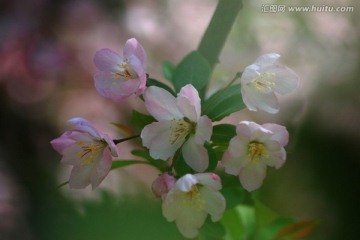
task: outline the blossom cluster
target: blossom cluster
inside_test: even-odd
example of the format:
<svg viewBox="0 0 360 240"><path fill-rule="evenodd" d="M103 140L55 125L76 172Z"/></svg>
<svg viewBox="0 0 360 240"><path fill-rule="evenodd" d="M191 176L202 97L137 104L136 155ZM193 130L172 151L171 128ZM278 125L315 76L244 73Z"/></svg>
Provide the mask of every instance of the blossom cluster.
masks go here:
<svg viewBox="0 0 360 240"><path fill-rule="evenodd" d="M277 63L280 55L273 53L263 55L237 75L230 84L206 100L199 86L185 80L180 88L175 87L175 91L170 87L156 80L150 79L146 70L147 56L145 50L136 39L132 38L125 43L123 56L109 49L102 49L96 52L94 62L99 71L94 76L95 88L101 96L119 102L134 95L143 100L148 114L137 113L137 117L145 116L147 123L143 126L139 135L121 139L112 139L109 135L98 130L87 120L80 118L74 118L68 121L74 127L51 142L53 148L63 156L61 162L65 164L73 165L69 181L70 188L85 188L90 184L94 190L114 167L114 158L119 158L116 145L126 140L140 137L143 149L149 155L144 159L160 170L159 177L152 183L152 189L156 197L161 198L163 215L169 221L175 221L180 232L187 238L195 238L209 213L213 222L220 221L225 210L226 202L221 192L222 184L218 173L222 168L226 174L238 176L241 186L249 192L260 188L265 178L267 166L279 168L286 162L286 152L284 148L288 142L289 134L285 127L274 123L259 124L249 121L241 121L229 131L220 132L224 124L215 123L231 113L242 109L243 103L251 112L260 110L273 114L279 112L280 106L276 94L285 94L294 90L298 84L298 77L291 69ZM224 104L230 102L227 97L234 88L237 88L231 96L241 96L243 102L232 101L230 106ZM217 132L227 136L228 141L220 143L215 136L215 127ZM240 76L240 84L234 84ZM160 167L154 163L163 162Z"/></svg>

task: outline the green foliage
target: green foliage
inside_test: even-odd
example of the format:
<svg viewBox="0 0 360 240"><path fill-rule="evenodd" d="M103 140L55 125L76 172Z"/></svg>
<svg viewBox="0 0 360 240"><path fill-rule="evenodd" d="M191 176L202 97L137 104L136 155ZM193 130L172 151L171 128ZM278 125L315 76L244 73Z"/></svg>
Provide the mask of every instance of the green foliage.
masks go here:
<svg viewBox="0 0 360 240"><path fill-rule="evenodd" d="M236 128L234 125L228 124L220 124L213 126L213 133L211 137L211 140L213 143L214 144L222 146L228 146L229 142L236 134Z"/></svg>
<svg viewBox="0 0 360 240"><path fill-rule="evenodd" d="M211 69L209 64L205 58L197 51L193 51L186 56L178 65L174 71L172 78L172 82L174 85L176 92L179 92L180 89L187 84L192 84L199 92L202 98L202 93L208 82L210 77Z"/></svg>
<svg viewBox="0 0 360 240"><path fill-rule="evenodd" d="M115 160L117 161L112 161L111 171L112 170L119 168L125 167L130 165L141 164L149 164L149 162L140 161L134 160Z"/></svg>
<svg viewBox="0 0 360 240"><path fill-rule="evenodd" d="M217 166L218 162L218 158L214 150L211 145L207 141L204 146L207 150L209 158L209 165L205 172L210 172L214 171Z"/></svg>
<svg viewBox="0 0 360 240"><path fill-rule="evenodd" d="M209 99L205 100L202 106L203 115L207 115L211 119L214 121L218 121L231 114L232 113L242 110L246 106L243 102L241 93L240 88L240 84L236 84L219 91L212 95Z"/></svg>
<svg viewBox="0 0 360 240"><path fill-rule="evenodd" d="M225 234L225 229L221 223L219 222L212 222L209 216L207 218L203 226L201 227L199 237L198 236L197 240L222 240Z"/></svg>
<svg viewBox="0 0 360 240"><path fill-rule="evenodd" d="M148 88L150 86L156 86L161 88L167 91L173 95L174 96L176 96L176 94L173 89L172 89L167 85L155 79L149 78L147 80L147 84Z"/></svg>
<svg viewBox="0 0 360 240"><path fill-rule="evenodd" d="M147 149L141 150L135 149L137 150L132 150L131 153L133 155L145 159L143 160L147 160L149 164L157 168L161 171L164 172L166 169L166 162L162 160L156 160L151 157L148 150Z"/></svg>
<svg viewBox="0 0 360 240"><path fill-rule="evenodd" d="M162 73L165 79L166 79L171 82L172 82L173 72L174 74L175 66L173 64L167 61L162 64Z"/></svg>
<svg viewBox="0 0 360 240"><path fill-rule="evenodd" d="M149 115L141 113L135 110L132 111L131 123L133 127L140 129L142 129L147 125L155 121L156 121L156 119Z"/></svg>
<svg viewBox="0 0 360 240"><path fill-rule="evenodd" d="M209 63L212 70L218 61L219 63L219 56L222 49L229 33L238 13L242 7L242 0L219 0L218 4L210 22L202 39L199 45L198 50L205 58Z"/></svg>
<svg viewBox="0 0 360 240"><path fill-rule="evenodd" d="M193 171L186 163L184 159L180 148L175 154L173 158L173 166L175 171L178 176L179 177L180 177L188 173L193 173Z"/></svg>

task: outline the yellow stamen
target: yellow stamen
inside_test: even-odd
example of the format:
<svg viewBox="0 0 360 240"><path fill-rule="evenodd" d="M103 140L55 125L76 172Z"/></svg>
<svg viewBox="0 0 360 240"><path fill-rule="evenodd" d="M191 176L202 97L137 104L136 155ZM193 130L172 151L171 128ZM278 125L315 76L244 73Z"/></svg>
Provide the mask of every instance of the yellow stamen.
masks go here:
<svg viewBox="0 0 360 240"><path fill-rule="evenodd" d="M82 141L77 141L79 142L75 142L79 145L81 145L81 150L78 154L78 157L83 160L80 165L80 167L82 167L86 165L91 164L101 151L106 147L106 143L102 141L100 141L89 143L85 143Z"/></svg>
<svg viewBox="0 0 360 240"><path fill-rule="evenodd" d="M277 75L274 73L265 72L261 74L260 75L257 79L256 78L253 82L254 85L257 90L262 91L271 90L271 87L275 85L276 84L265 79L271 79L275 77Z"/></svg>
<svg viewBox="0 0 360 240"><path fill-rule="evenodd" d="M256 141L252 141L254 142L250 142L248 146L248 155L250 158L251 162L256 163L258 163L259 162L261 158L268 158L269 156L265 147L264 144Z"/></svg>
<svg viewBox="0 0 360 240"><path fill-rule="evenodd" d="M198 211L199 211L203 210L203 206L205 203L205 202L201 197L201 195L199 189L202 186L194 185L193 185L190 190L190 191L183 193L182 194L182 205L187 207L192 208Z"/></svg>
<svg viewBox="0 0 360 240"><path fill-rule="evenodd" d="M118 71L112 73L115 78L115 79L120 80L129 80L137 78L138 76L134 70L133 70L131 66L128 62L128 59L124 59L124 60L122 63L116 64L119 69Z"/></svg>
<svg viewBox="0 0 360 240"><path fill-rule="evenodd" d="M193 131L194 127L194 123L191 122L186 118L182 119L172 119L173 124L170 126L171 132L169 138L170 145L171 144L173 144L179 141L183 140Z"/></svg>

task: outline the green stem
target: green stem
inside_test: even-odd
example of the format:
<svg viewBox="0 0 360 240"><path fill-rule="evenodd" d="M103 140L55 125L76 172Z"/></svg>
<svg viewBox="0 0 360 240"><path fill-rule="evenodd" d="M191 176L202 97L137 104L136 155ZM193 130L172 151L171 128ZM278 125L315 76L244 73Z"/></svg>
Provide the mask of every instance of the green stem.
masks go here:
<svg viewBox="0 0 360 240"><path fill-rule="evenodd" d="M140 135L136 135L134 136L133 136L121 139L116 139L112 141L116 144L114 145L116 145L122 142L130 140L136 138L140 137Z"/></svg>

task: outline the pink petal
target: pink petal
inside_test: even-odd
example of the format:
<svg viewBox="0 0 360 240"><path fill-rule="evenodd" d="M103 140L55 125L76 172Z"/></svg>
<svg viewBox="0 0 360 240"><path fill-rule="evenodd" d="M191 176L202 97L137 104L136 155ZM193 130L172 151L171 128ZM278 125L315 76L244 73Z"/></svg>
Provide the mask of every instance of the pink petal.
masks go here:
<svg viewBox="0 0 360 240"><path fill-rule="evenodd" d="M153 117L159 121L164 120L179 119L183 119L183 115L179 110L176 101L175 97L173 96L167 91L158 87L152 86L147 88L144 94L145 104L146 108Z"/></svg>
<svg viewBox="0 0 360 240"><path fill-rule="evenodd" d="M220 190L222 186L221 184L221 180L219 176L213 173L198 173L193 175L197 180L198 183L204 186L206 186L214 190Z"/></svg>
<svg viewBox="0 0 360 240"><path fill-rule="evenodd" d="M124 99L128 97L137 92L138 89L141 83L139 79L126 80L122 80L116 79L116 78L113 73L109 72L98 72L94 77L95 82L95 86L99 94L102 96L115 101L119 101Z"/></svg>
<svg viewBox="0 0 360 240"><path fill-rule="evenodd" d="M205 141L210 141L210 140L212 133L213 128L212 127L212 122L206 115L200 117L196 125L195 134L195 141L198 145L199 144L203 145Z"/></svg>
<svg viewBox="0 0 360 240"><path fill-rule="evenodd" d="M191 120L191 121L195 122L199 119L201 112L201 101L198 94L197 90L190 84L185 85L187 86L182 87L177 97L177 103L181 112L184 113L182 114Z"/></svg>
<svg viewBox="0 0 360 240"><path fill-rule="evenodd" d="M278 141L282 146L286 146L288 143L289 138L289 134L287 130L284 126L279 125L277 124L267 123L262 125L265 128L269 130L273 133L272 137L269 139L276 141Z"/></svg>
<svg viewBox="0 0 360 240"><path fill-rule="evenodd" d="M248 159L245 157L234 157L228 152L230 151L226 151L223 155L222 160L221 158L221 163L224 167L225 168L225 172L232 175L239 175L239 173L242 167L244 167L247 163L248 165Z"/></svg>
<svg viewBox="0 0 360 240"><path fill-rule="evenodd" d="M75 144L76 141L70 138L71 131L66 131L64 134L59 137L55 139L50 142L52 146L59 154L63 154L64 150L74 144Z"/></svg>
<svg viewBox="0 0 360 240"><path fill-rule="evenodd" d="M172 176L171 176L167 173L163 173L162 175L157 178L156 179L152 184L152 190L156 197L160 198L161 197L163 198L175 185L176 179Z"/></svg>
<svg viewBox="0 0 360 240"><path fill-rule="evenodd" d="M95 172L96 174L96 164L95 163L91 164L82 166L74 166L71 172L69 183L70 188L77 189L81 189L87 187L91 182L91 177Z"/></svg>
<svg viewBox="0 0 360 240"><path fill-rule="evenodd" d="M173 145L170 141L171 128L173 125L173 121L162 121L160 122L155 122L145 126L141 133L142 142L144 146L150 149L150 154L153 158L158 159L166 160L175 153L178 148L183 144L184 140L175 142Z"/></svg>
<svg viewBox="0 0 360 240"><path fill-rule="evenodd" d="M91 178L92 189L94 190L95 188L99 186L99 185L104 179L108 174L111 168L112 162L112 158L109 149L105 149L100 160L99 161L96 171L93 172Z"/></svg>
<svg viewBox="0 0 360 240"><path fill-rule="evenodd" d="M245 137L241 135L237 135L230 140L228 150L232 157L236 157L239 158L247 155L248 149L249 140L247 136Z"/></svg>
<svg viewBox="0 0 360 240"><path fill-rule="evenodd" d="M195 140L194 136L191 136L184 144L182 148L182 151L185 162L193 169L198 172L202 172L206 170L208 168L209 164L209 160L208 153L205 147L202 145L196 143Z"/></svg>
<svg viewBox="0 0 360 240"><path fill-rule="evenodd" d="M144 70L146 67L147 56L145 51L141 44L134 38L131 38L126 41L124 48L124 57L128 58L129 56L134 55L138 58Z"/></svg>
<svg viewBox="0 0 360 240"><path fill-rule="evenodd" d="M253 191L257 189L261 186L266 175L266 165L261 163L257 163L259 164L249 164L241 169L239 176L240 181L242 185L245 189L249 191Z"/></svg>
<svg viewBox="0 0 360 240"><path fill-rule="evenodd" d="M118 68L117 64L123 62L123 58L120 55L113 51L109 49L105 48L100 50L95 53L94 62L97 68L101 71L114 71Z"/></svg>
<svg viewBox="0 0 360 240"><path fill-rule="evenodd" d="M100 138L101 136L97 129L95 128L93 124L85 119L81 118L73 118L69 120L68 119L68 124L69 123L76 127L76 129L90 134L92 136L96 138Z"/></svg>
<svg viewBox="0 0 360 240"><path fill-rule="evenodd" d="M114 157L118 157L117 149L115 144L112 139L108 134L104 133L102 135L103 140L107 143L107 144L111 154Z"/></svg>

